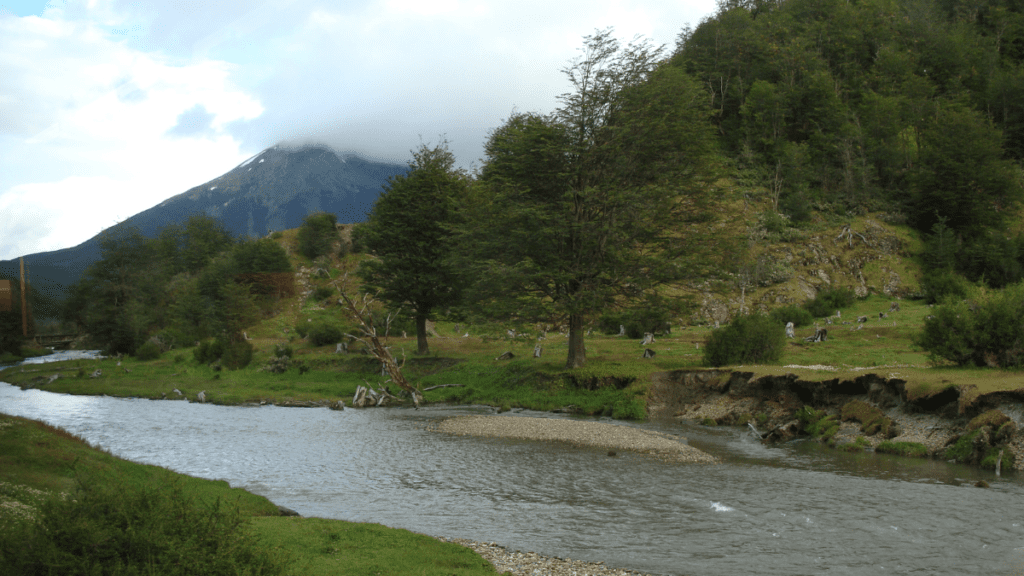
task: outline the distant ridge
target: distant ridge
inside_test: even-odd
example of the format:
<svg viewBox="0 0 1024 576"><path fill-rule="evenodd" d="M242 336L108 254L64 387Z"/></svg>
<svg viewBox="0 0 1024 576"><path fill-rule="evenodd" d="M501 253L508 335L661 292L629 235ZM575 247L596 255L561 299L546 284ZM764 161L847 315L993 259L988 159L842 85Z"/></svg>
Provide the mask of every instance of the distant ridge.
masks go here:
<svg viewBox="0 0 1024 576"><path fill-rule="evenodd" d="M236 237L262 237L273 231L298 227L308 213L320 211L336 214L340 223L363 222L389 178L407 171L406 165L372 161L353 154L341 154L324 145L308 145L297 147L275 145L260 152L221 176L170 198L117 224L114 228L136 226L146 237L154 237L164 226L182 222L197 214L206 214L218 220ZM34 288L61 299L68 286L77 281L88 266L100 257L98 235L75 247L24 256ZM0 261L0 272L18 274L18 260Z"/></svg>

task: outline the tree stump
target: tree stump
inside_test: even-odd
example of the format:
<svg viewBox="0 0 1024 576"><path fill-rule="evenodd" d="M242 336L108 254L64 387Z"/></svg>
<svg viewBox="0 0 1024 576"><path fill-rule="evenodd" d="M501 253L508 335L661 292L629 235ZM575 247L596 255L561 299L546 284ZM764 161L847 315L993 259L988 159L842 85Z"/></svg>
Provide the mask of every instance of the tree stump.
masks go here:
<svg viewBox="0 0 1024 576"><path fill-rule="evenodd" d="M656 353L656 352L648 348L649 349L645 349L642 358L645 359L650 359L655 357Z"/></svg>
<svg viewBox="0 0 1024 576"><path fill-rule="evenodd" d="M497 357L496 360L510 360L514 358L514 354L510 351L506 351Z"/></svg>
<svg viewBox="0 0 1024 576"><path fill-rule="evenodd" d="M535 358L541 358L542 353L542 349L541 345L537 344L534 349L533 356Z"/></svg>
<svg viewBox="0 0 1024 576"><path fill-rule="evenodd" d="M651 344L655 341L653 333L645 333L644 337L640 344L642 346L646 346Z"/></svg>
<svg viewBox="0 0 1024 576"><path fill-rule="evenodd" d="M787 338L795 338L794 326L793 322L787 322L785 329L785 333Z"/></svg>

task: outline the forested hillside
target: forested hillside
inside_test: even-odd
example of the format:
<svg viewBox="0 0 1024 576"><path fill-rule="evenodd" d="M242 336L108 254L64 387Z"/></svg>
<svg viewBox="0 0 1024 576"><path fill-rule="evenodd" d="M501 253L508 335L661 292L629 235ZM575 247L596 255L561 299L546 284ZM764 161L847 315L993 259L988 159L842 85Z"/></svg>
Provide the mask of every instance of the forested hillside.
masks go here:
<svg viewBox="0 0 1024 576"><path fill-rule="evenodd" d="M883 211L891 222L905 221L930 237L925 264L934 271L955 269L970 279L998 287L1020 279L1022 255L1017 219L1022 190L1020 162L1024 153L1024 3L996 0L971 3L958 1L874 0L864 2L794 0L780 1L724 2L717 15L682 33L670 64L694 76L705 89L723 150L734 162L736 180L749 189L760 189L772 206L795 222L807 221L813 211L854 215Z"/></svg>

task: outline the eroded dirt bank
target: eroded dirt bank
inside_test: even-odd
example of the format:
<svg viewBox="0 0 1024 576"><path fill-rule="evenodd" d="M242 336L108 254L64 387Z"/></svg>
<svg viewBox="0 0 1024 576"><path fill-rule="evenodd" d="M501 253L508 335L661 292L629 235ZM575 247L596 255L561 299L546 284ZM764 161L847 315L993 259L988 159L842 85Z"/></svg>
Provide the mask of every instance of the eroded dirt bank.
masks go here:
<svg viewBox="0 0 1024 576"><path fill-rule="evenodd" d="M1003 469L1009 465L1024 471L1024 390L978 394L973 387L951 387L926 395L908 397L906 381L871 373L852 378L837 378L821 381L803 380L794 375L757 375L752 372L713 370L683 370L653 374L648 409L651 418L685 419L708 424L753 426L770 440L786 440L811 431L797 416L803 406L810 406L833 417L839 429L827 440L838 448L855 443L873 449L884 441L892 443L915 443L923 445L930 457L947 458L947 449L960 447L960 461L980 465L988 454L1004 451ZM876 409L889 420L876 430L855 418L853 408L864 404Z"/></svg>

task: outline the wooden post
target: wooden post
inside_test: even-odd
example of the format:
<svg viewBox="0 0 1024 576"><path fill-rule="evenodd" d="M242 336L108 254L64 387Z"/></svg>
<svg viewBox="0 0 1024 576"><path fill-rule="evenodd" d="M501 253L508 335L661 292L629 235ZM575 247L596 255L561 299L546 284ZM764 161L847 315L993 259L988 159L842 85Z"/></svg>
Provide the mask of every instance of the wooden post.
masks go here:
<svg viewBox="0 0 1024 576"><path fill-rule="evenodd" d="M24 258L20 257L20 279L21 301L22 309L23 331L23 337L27 338L28 334L27 309L26 288L24 262Z"/></svg>

